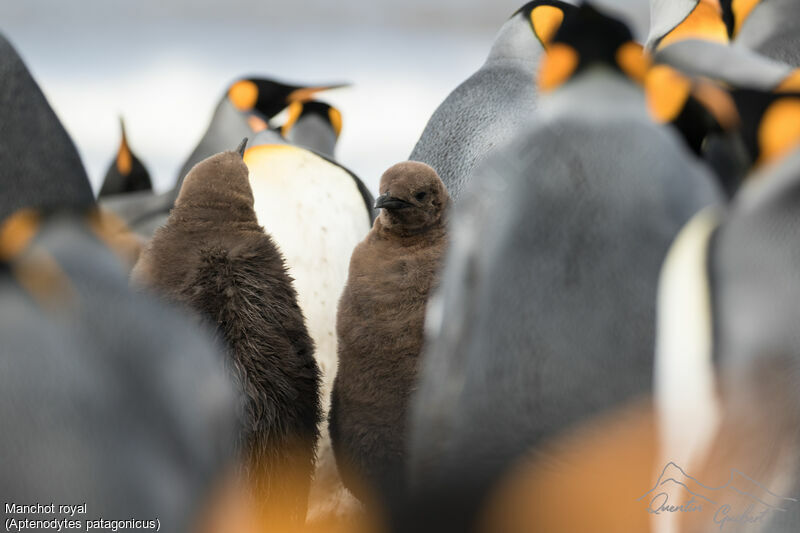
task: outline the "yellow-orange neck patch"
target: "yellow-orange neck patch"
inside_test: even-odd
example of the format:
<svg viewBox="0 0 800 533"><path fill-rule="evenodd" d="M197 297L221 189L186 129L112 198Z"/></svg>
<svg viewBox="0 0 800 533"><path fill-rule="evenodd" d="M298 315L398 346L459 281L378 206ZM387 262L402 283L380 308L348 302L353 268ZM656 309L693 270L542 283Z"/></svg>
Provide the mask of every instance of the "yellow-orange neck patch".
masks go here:
<svg viewBox="0 0 800 533"><path fill-rule="evenodd" d="M643 84L650 66L650 58L645 53L641 45L632 41L630 41L620 46L616 53L616 59L617 63L623 72L636 82Z"/></svg>
<svg viewBox="0 0 800 533"><path fill-rule="evenodd" d="M754 8L760 3L760 0L732 0L731 8L734 15L734 31L733 35L736 36Z"/></svg>
<svg viewBox="0 0 800 533"><path fill-rule="evenodd" d="M574 72L579 63L579 53L572 47L563 43L555 43L550 46L541 62L538 79L539 88L543 91L551 91L566 82Z"/></svg>
<svg viewBox="0 0 800 533"><path fill-rule="evenodd" d="M232 104L238 109L242 111L247 111L253 109L258 99L258 95L259 91L257 86L254 82L247 80L240 80L233 84L229 90L228 97Z"/></svg>
<svg viewBox="0 0 800 533"><path fill-rule="evenodd" d="M562 10L555 6L543 5L534 8L530 14L531 23L535 33L544 46L547 46L563 22L564 14Z"/></svg>
<svg viewBox="0 0 800 533"><path fill-rule="evenodd" d="M342 129L343 123L342 116L339 110L333 107L329 107L328 114L331 125L338 139Z"/></svg>
<svg viewBox="0 0 800 533"><path fill-rule="evenodd" d="M15 213L6 219L0 227L0 260L7 261L12 260L25 250L33 239L37 232L40 224L40 215L36 211L28 209L23 209Z"/></svg>
<svg viewBox="0 0 800 533"><path fill-rule="evenodd" d="M786 77L775 90L777 92L800 92L800 69L796 69Z"/></svg>
<svg viewBox="0 0 800 533"><path fill-rule="evenodd" d="M702 39L725 43L729 43L728 30L722 18L722 11L718 0L700 0L694 10L684 20L662 39L658 46L659 49L675 42L688 39Z"/></svg>
<svg viewBox="0 0 800 533"><path fill-rule="evenodd" d="M645 92L648 109L653 119L660 123L668 123L675 119L682 111L691 92L692 86L691 80L669 66L663 65L657 65L649 70L645 79Z"/></svg>
<svg viewBox="0 0 800 533"><path fill-rule="evenodd" d="M285 123L281 129L281 134L286 137L298 120L301 115L303 110L303 106L301 102L294 101L289 105L288 110L288 117Z"/></svg>
<svg viewBox="0 0 800 533"><path fill-rule="evenodd" d="M758 132L758 138L760 153L758 164L765 164L776 160L786 155L800 144L800 98L794 97L786 97L778 100L771 104L762 117Z"/></svg>

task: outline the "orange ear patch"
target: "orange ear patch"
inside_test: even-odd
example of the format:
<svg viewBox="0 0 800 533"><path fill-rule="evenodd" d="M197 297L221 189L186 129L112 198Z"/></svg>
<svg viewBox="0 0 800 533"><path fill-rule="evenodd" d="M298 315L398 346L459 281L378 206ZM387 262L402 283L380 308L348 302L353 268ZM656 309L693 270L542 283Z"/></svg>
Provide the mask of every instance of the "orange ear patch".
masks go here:
<svg viewBox="0 0 800 533"><path fill-rule="evenodd" d="M579 63L579 56L577 51L572 47L562 43L556 43L549 47L544 57L541 62L538 80L539 86L542 91L549 91L554 89L561 85L571 77Z"/></svg>
<svg viewBox="0 0 800 533"><path fill-rule="evenodd" d="M800 98L795 97L787 98L776 100L764 113L758 132L758 138L761 155L759 159L759 164L766 163L777 159L785 155L800 144Z"/></svg>
<svg viewBox="0 0 800 533"><path fill-rule="evenodd" d="M125 136L123 135L122 141L116 159L116 167L120 174L127 176L129 175L132 169L132 155L127 143Z"/></svg>
<svg viewBox="0 0 800 533"><path fill-rule="evenodd" d="M341 112L337 109L333 107L329 107L328 114L331 125L332 126L337 137L338 138L341 133L343 122Z"/></svg>
<svg viewBox="0 0 800 533"><path fill-rule="evenodd" d="M630 41L620 46L616 53L616 59L617 63L624 73L637 82L643 84L650 66L650 59L645 53L641 45L632 41Z"/></svg>
<svg viewBox="0 0 800 533"><path fill-rule="evenodd" d="M760 0L732 0L731 8L734 15L734 36L739 32L742 26L749 16L754 8L760 3Z"/></svg>
<svg viewBox="0 0 800 533"><path fill-rule="evenodd" d="M531 12L530 16L532 25L535 33L543 45L547 46L563 22L564 14L562 10L555 6L543 5L534 8Z"/></svg>
<svg viewBox="0 0 800 533"><path fill-rule="evenodd" d="M775 92L800 92L800 69L796 69L786 77L775 90Z"/></svg>
<svg viewBox="0 0 800 533"><path fill-rule="evenodd" d="M665 65L657 65L648 71L645 81L645 90L647 106L653 119L660 123L669 123L677 117L685 105L692 88L691 80L670 67Z"/></svg>
<svg viewBox="0 0 800 533"><path fill-rule="evenodd" d="M729 42L727 28L722 18L722 12L718 0L700 0L694 10L684 20L662 39L658 46L659 49L672 43L687 39L702 39L725 43Z"/></svg>
<svg viewBox="0 0 800 533"><path fill-rule="evenodd" d="M258 87L254 82L247 80L240 80L232 85L228 93L228 97L232 104L238 109L242 111L247 111L253 109L258 99Z"/></svg>

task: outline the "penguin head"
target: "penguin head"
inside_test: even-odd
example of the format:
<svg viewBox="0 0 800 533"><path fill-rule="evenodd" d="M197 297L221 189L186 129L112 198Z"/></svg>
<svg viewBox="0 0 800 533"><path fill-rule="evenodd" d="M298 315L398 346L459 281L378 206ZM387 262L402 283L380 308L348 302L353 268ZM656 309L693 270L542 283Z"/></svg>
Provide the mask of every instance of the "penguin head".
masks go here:
<svg viewBox="0 0 800 533"><path fill-rule="evenodd" d="M745 145L757 167L775 162L800 147L800 92L781 92L777 93L746 89L738 89L731 92L742 120L742 137Z"/></svg>
<svg viewBox="0 0 800 533"><path fill-rule="evenodd" d="M529 23L534 34L541 44L545 49L565 19L578 9L573 5L559 0L533 0L522 7L513 14L511 18L518 16L524 17Z"/></svg>
<svg viewBox="0 0 800 533"><path fill-rule="evenodd" d="M249 171L243 160L243 152L247 139L235 150L223 152L210 157L196 164L187 175L183 182L175 204L177 208L188 205L202 205L206 206L221 202L227 208L236 208L244 206L253 207L254 201L252 190L249 181Z"/></svg>
<svg viewBox="0 0 800 533"><path fill-rule="evenodd" d="M700 39L728 43L730 39L730 32L727 23L726 12L720 0L651 0L651 18L653 22L647 45L649 49L659 49L679 41L689 39Z"/></svg>
<svg viewBox="0 0 800 533"><path fill-rule="evenodd" d="M541 90L548 91L555 89L588 68L600 65L616 70L637 82L642 83L649 64L649 59L639 44L634 41L631 31L625 23L596 9L588 3L583 3L570 17L566 18L555 34L540 65L538 83Z"/></svg>
<svg viewBox="0 0 800 533"><path fill-rule="evenodd" d="M324 102L313 100L308 102L295 101L290 104L288 108L288 116L285 122L281 128L281 134L286 138L294 126L305 118L315 116L320 118L329 125L337 139L341 133L342 125L342 116L340 111L336 108Z"/></svg>
<svg viewBox="0 0 800 533"><path fill-rule="evenodd" d="M338 84L315 86L304 86L287 84L264 78L243 78L234 82L227 90L226 97L235 108L243 112L257 111L269 120L293 102L306 102L312 100L315 94L324 91L347 86L347 84Z"/></svg>
<svg viewBox="0 0 800 533"><path fill-rule="evenodd" d="M390 167L382 176L379 189L380 194L375 203L375 208L382 210L379 216L382 226L391 232L406 236L418 234L443 224L449 204L449 195L443 183L434 169L424 163L413 161L405 161Z"/></svg>

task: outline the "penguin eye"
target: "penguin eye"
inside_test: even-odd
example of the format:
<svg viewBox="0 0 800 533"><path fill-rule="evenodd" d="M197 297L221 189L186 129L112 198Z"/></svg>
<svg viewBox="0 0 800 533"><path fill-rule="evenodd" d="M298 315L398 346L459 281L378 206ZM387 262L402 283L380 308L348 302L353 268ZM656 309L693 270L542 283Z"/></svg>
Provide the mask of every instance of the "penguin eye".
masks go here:
<svg viewBox="0 0 800 533"><path fill-rule="evenodd" d="M423 192L418 192L415 196L416 200L420 201L424 200L427 194L425 191L421 191Z"/></svg>

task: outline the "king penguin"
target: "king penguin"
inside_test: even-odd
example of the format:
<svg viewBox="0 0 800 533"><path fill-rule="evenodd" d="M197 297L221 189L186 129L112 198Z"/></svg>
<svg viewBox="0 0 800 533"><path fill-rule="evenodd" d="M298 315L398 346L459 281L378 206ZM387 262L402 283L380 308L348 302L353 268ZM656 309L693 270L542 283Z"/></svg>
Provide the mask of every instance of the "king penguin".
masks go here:
<svg viewBox="0 0 800 533"><path fill-rule="evenodd" d="M316 346L315 356L322 375L321 393L323 412L327 417L337 365L336 314L338 301L346 283L350 257L356 245L364 239L374 220L372 196L358 177L334 161L312 151L290 144L276 130L268 129L258 134L246 150L243 161L248 165L258 221L273 238L282 252L298 293L298 301L307 321L308 330ZM345 512L354 500L342 485L337 471L328 433L324 431L318 446L317 470L312 485L309 506L309 521L314 521L324 516Z"/></svg>
<svg viewBox="0 0 800 533"><path fill-rule="evenodd" d="M76 208L84 208L94 204L93 192L76 147L13 46L0 33L0 137L3 141L0 146L0 220L21 208L47 208L57 206L70 206Z"/></svg>
<svg viewBox="0 0 800 533"><path fill-rule="evenodd" d="M343 84L335 84L323 86L304 86L287 84L270 79L253 77L239 79L232 83L218 103L206 132L184 164L178 176L179 183L192 167L198 162L210 156L223 151L243 137L253 137L253 132L259 129L258 124L268 121L293 102L302 102L310 100L319 92L346 86Z"/></svg>
<svg viewBox="0 0 800 533"><path fill-rule="evenodd" d="M564 19L569 17L576 7L558 0L533 0L515 12L499 31L488 57L480 69L455 89L438 108L430 119L409 158L429 165L435 169L445 184L453 201L457 203L474 169L494 148L514 139L535 118L536 90L531 81L547 43Z"/></svg>
<svg viewBox="0 0 800 533"><path fill-rule="evenodd" d="M709 487L721 486L744 473L750 480L745 487L757 490L748 501L726 501L725 515L738 516L750 506L762 532L789 533L800 528L800 471L797 467L800 447L796 429L800 424L800 405L796 393L799 374L797 321L800 317L797 268L797 224L800 202L800 130L784 126L800 121L800 97L771 103L774 114L760 124L762 152L758 165L727 211L707 210L694 217L679 234L662 268L659 291L655 386L662 461L673 461L688 468ZM720 527L708 517L685 517L691 532Z"/></svg>
<svg viewBox="0 0 800 533"><path fill-rule="evenodd" d="M338 109L324 102L318 101L303 102L295 101L288 106L288 116L281 128L281 133L291 144L312 150L330 158L334 157L335 147L342 130L342 115Z"/></svg>
<svg viewBox="0 0 800 533"><path fill-rule="evenodd" d="M656 289L660 265L675 234L695 212L722 199L711 174L690 154L675 133L650 121L641 85L648 63L625 25L585 4L559 28L542 63L538 83L543 93L536 125L487 160L475 175L462 205L456 206L441 289L429 304L426 345L411 417L411 516L434 516L431 532L455 520L455 530L470 531L491 487L524 452L581 421L651 393Z"/></svg>
<svg viewBox="0 0 800 533"><path fill-rule="evenodd" d="M107 172L98 196L101 197L138 191L152 191L152 185L149 173L145 167L129 146L123 119L120 117L121 140L117 155Z"/></svg>

